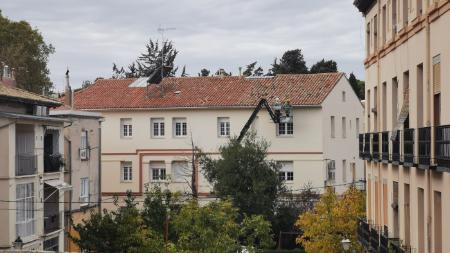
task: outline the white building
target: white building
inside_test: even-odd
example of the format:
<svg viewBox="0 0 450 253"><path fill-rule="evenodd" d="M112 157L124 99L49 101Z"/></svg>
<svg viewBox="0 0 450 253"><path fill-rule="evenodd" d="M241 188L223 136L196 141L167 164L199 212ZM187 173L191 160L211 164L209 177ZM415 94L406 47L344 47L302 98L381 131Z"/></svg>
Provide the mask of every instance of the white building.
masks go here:
<svg viewBox="0 0 450 253"><path fill-rule="evenodd" d="M102 125L102 196L123 195L129 189L136 195L142 195L146 185L159 184L166 185L173 190L190 191L188 182L191 176L184 174L191 165L192 143L213 156L218 154L219 147L227 142L229 137L238 135L260 100L265 97L272 105L277 97L282 101L289 101L293 107L293 123L274 124L266 110L262 109L251 127L258 135L270 142L269 158L279 162L283 165L281 174L289 188L300 190L305 184L310 183L315 187L321 188L327 183L331 185L340 185L337 190L342 191L353 181L364 178L363 162L358 159L358 133L362 123L363 107L343 73L329 73L309 75L279 75L275 77L195 77L167 78L159 85L146 86L146 81L141 79L102 79L85 89L74 93L75 109L100 112L104 118ZM201 196L209 196L212 189L199 172L197 189Z"/></svg>

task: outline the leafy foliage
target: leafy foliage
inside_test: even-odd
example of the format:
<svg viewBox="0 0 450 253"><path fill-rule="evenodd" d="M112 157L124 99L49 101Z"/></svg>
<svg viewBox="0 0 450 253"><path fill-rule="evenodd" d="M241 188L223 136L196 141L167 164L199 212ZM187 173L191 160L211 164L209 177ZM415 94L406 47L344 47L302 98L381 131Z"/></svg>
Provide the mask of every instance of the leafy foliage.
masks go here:
<svg viewBox="0 0 450 253"><path fill-rule="evenodd" d="M197 75L205 77L210 75L210 70L204 68L202 69L201 69L199 74Z"/></svg>
<svg viewBox="0 0 450 253"><path fill-rule="evenodd" d="M278 59L275 59L273 65L272 63L272 67L271 72L276 75L279 74L304 74L308 73L308 69L301 50L299 49L295 49L293 50L289 50L284 53L278 64Z"/></svg>
<svg viewBox="0 0 450 253"><path fill-rule="evenodd" d="M125 206L119 206L117 202L115 204L118 210L109 212L105 210L103 214L99 213L92 213L90 220L83 220L81 224L74 225L74 230L80 235L77 237L68 236L84 251L107 252L162 252L163 246L163 241L160 235L150 230L146 229L144 222L140 215L133 197L129 194L125 200Z"/></svg>
<svg viewBox="0 0 450 253"><path fill-rule="evenodd" d="M54 53L54 48L51 44L47 44L38 30L32 28L28 22L24 21L15 22L3 17L0 10L0 67L4 64L15 70L15 77L18 87L37 93L44 91L48 93L52 87L52 83L49 78L50 71L47 66L49 56ZM0 68L0 74L2 75L3 68Z"/></svg>
<svg viewBox="0 0 450 253"><path fill-rule="evenodd" d="M181 77L185 77L189 76L186 72L186 66L184 65L182 69Z"/></svg>
<svg viewBox="0 0 450 253"><path fill-rule="evenodd" d="M314 74L317 73L327 73L336 72L338 71L336 62L332 60L325 61L323 58L322 60L314 64L310 69L310 73Z"/></svg>
<svg viewBox="0 0 450 253"><path fill-rule="evenodd" d="M242 73L244 77L245 76L260 76L264 75L264 72L261 66L257 68L256 67L257 62L256 61L246 66L246 70Z"/></svg>
<svg viewBox="0 0 450 253"><path fill-rule="evenodd" d="M252 214L262 215L268 218L272 217L278 196L284 189L282 181L279 179L278 174L279 169L275 162L267 161L267 152L268 144L266 141L256 139L254 132L245 137L241 144L236 138L231 139L229 143L220 148L220 159L214 160L205 155L199 160L203 166L205 175L208 181L214 185L214 189L217 196L222 199L231 198L235 206L240 210L241 214L254 215Z"/></svg>
<svg viewBox="0 0 450 253"><path fill-rule="evenodd" d="M151 38L148 44L146 44L146 51L139 56L137 60L129 65L126 70L122 67L119 68L114 62L113 67L113 78L119 79L137 77L150 77L149 83L160 83L163 77L173 77L178 69L178 68L173 65L178 52L173 45L172 41L167 40L161 43L158 41L154 42Z"/></svg>
<svg viewBox="0 0 450 253"><path fill-rule="evenodd" d="M351 248L357 252L361 252L360 246L357 241L357 218L363 216L365 212L365 201L364 194L352 186L346 191L340 200L331 188L327 188L326 192L322 195L319 202L315 205L314 210L307 212L300 216L296 224L303 232L301 236L297 238L297 242L303 245L308 252L343 252L341 241L348 238L352 243Z"/></svg>
<svg viewBox="0 0 450 253"><path fill-rule="evenodd" d="M179 199L178 194L175 194L167 190L162 191L160 187L154 186L150 191L146 189L144 202L143 207L141 214L144 224L150 229L160 234L162 234L164 230L164 224L166 220L170 215L170 211L174 211L180 209L177 203Z"/></svg>
<svg viewBox="0 0 450 253"><path fill-rule="evenodd" d="M357 79L355 75L352 72L349 76L348 80L352 87L355 92L360 99L364 99L365 95L365 82Z"/></svg>

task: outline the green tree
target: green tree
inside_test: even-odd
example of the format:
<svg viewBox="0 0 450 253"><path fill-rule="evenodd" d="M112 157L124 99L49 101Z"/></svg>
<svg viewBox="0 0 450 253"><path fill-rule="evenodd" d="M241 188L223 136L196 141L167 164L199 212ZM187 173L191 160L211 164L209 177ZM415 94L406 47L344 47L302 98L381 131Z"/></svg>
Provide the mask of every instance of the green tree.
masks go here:
<svg viewBox="0 0 450 253"><path fill-rule="evenodd" d="M186 66L184 65L182 69L181 77L185 77L189 76L186 72Z"/></svg>
<svg viewBox="0 0 450 253"><path fill-rule="evenodd" d="M200 70L200 73L198 73L198 76L202 76L205 77L210 75L210 70L209 70L205 68L204 68Z"/></svg>
<svg viewBox="0 0 450 253"><path fill-rule="evenodd" d="M177 252L190 253L206 253L213 252L234 253L242 251L241 245L246 246L250 252L254 252L258 249L271 246L270 223L261 216L257 216L245 217L242 223L237 222L239 214L238 210L228 201L223 201L211 202L204 206L199 206L197 201L191 201L183 206L179 214L175 216L172 222L172 227L176 232L178 239L175 244ZM240 238L244 238L242 243Z"/></svg>
<svg viewBox="0 0 450 253"><path fill-rule="evenodd" d="M275 75L280 74L304 74L308 73L308 69L305 62L304 57L301 50L299 49L295 49L293 50L289 50L284 53L279 63L277 59L275 58L274 62L272 65L271 73Z"/></svg>
<svg viewBox="0 0 450 253"><path fill-rule="evenodd" d="M246 70L243 72L243 76L252 76L253 74L253 72L257 63L256 61L252 63L250 63L250 64L246 66Z"/></svg>
<svg viewBox="0 0 450 253"><path fill-rule="evenodd" d="M28 22L24 21L15 22L3 17L0 10L0 77L3 73L3 65L7 65L15 71L15 76L18 87L37 93L44 91L48 93L52 87L52 83L49 77L50 72L47 65L49 56L54 53L54 48L51 44L47 44L38 30L32 27Z"/></svg>
<svg viewBox="0 0 450 253"><path fill-rule="evenodd" d="M338 71L336 62L332 60L325 61L323 58L321 61L319 61L313 65L310 69L310 73L314 74L317 73L329 73L336 72Z"/></svg>
<svg viewBox="0 0 450 253"><path fill-rule="evenodd" d="M341 241L344 239L348 239L352 242L351 249L357 252L362 252L357 240L357 219L365 214L365 203L364 194L352 186L345 192L341 198L336 195L333 189L327 188L326 192L322 195L319 202L315 205L314 210L305 213L300 216L296 224L302 230L303 234L297 238L297 242L303 246L309 252L327 253L330 252L343 252Z"/></svg>
<svg viewBox="0 0 450 253"><path fill-rule="evenodd" d="M124 206L119 206L116 199L115 204L118 210L109 212L105 210L103 214L99 213L91 213L90 220L83 220L83 222L74 226L74 230L78 233L78 237L69 236L83 251L94 252L146 252L157 253L161 252L164 248L163 240L160 234L146 228L143 220L140 215L133 197L128 193Z"/></svg>
<svg viewBox="0 0 450 253"><path fill-rule="evenodd" d="M204 154L199 161L203 166L205 175L208 181L213 184L215 193L219 198L224 199L231 198L235 206L240 210L241 214L254 215L262 215L270 219L273 215L277 199L284 189L282 181L278 177L279 168L275 162L267 161L267 155L268 143L261 139L256 139L255 133L249 133L241 143L236 138L232 138L228 143L220 148L220 158L214 160Z"/></svg>
<svg viewBox="0 0 450 253"><path fill-rule="evenodd" d="M178 68L174 66L174 62L178 53L178 52L173 45L172 41L167 40L161 43L158 41L154 42L151 38L149 42L146 46L146 51L140 55L136 61L130 64L126 71L123 67L119 67L113 62L113 73L112 77L120 79L122 78L139 77L149 77L149 83L160 83L163 77L174 77Z"/></svg>
<svg viewBox="0 0 450 253"><path fill-rule="evenodd" d="M178 200L178 195L176 192L175 194L167 190L162 191L160 187L156 186L149 190L147 189L145 193L145 197L143 207L141 214L144 224L150 229L161 235L164 231L164 225L167 218L168 218L171 211L174 211L179 209L178 205L176 204Z"/></svg>
<svg viewBox="0 0 450 253"><path fill-rule="evenodd" d="M355 75L352 73L350 73L348 80L352 87L355 92L359 98L360 99L364 99L365 95L365 82L357 79Z"/></svg>

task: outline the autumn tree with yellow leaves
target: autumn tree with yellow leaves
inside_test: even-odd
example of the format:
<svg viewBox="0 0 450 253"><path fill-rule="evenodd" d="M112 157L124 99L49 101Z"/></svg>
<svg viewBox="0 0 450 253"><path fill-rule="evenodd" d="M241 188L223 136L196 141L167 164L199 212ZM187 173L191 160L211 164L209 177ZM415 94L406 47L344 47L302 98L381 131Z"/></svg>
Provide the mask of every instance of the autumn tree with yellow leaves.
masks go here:
<svg viewBox="0 0 450 253"><path fill-rule="evenodd" d="M303 233L296 239L297 243L302 245L308 252L326 253L343 252L341 241L348 238L351 242L350 252L361 252L362 249L357 240L357 218L365 215L365 198L364 193L352 186L345 193L340 196L336 195L332 188L328 188L321 198L316 204L313 210L305 213L300 216L296 223Z"/></svg>

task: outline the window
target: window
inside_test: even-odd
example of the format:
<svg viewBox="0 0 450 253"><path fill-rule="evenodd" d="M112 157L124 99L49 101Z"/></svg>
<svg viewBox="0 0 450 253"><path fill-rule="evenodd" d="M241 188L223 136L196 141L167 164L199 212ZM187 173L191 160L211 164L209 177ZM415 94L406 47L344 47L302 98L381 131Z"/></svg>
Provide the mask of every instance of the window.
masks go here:
<svg viewBox="0 0 450 253"><path fill-rule="evenodd" d="M346 117L342 117L342 138L346 138L346 130L347 132L346 125Z"/></svg>
<svg viewBox="0 0 450 253"><path fill-rule="evenodd" d="M370 56L371 45L370 41L371 43L371 37L370 24L371 26L370 21L368 24L367 22L366 35L366 53L367 57Z"/></svg>
<svg viewBox="0 0 450 253"><path fill-rule="evenodd" d="M177 137L183 137L187 136L187 125L186 118L175 118L173 119L174 125L174 136Z"/></svg>
<svg viewBox="0 0 450 253"><path fill-rule="evenodd" d="M190 174L190 169L188 163L189 162L181 161L174 161L172 164L172 178L171 178L173 182L181 182L185 183L188 180L190 180L191 172Z"/></svg>
<svg viewBox="0 0 450 253"><path fill-rule="evenodd" d="M397 0L392 0L392 32L392 37L394 37L397 32L397 21L398 23L397 16Z"/></svg>
<svg viewBox="0 0 450 253"><path fill-rule="evenodd" d="M356 123L355 121L356 127L355 125L356 132L356 136L358 139L360 130L359 127L360 129L359 122L359 118L356 118Z"/></svg>
<svg viewBox="0 0 450 253"><path fill-rule="evenodd" d="M342 174L343 182L345 183L347 180L347 165L346 160L342 160Z"/></svg>
<svg viewBox="0 0 450 253"><path fill-rule="evenodd" d="M376 14L374 17L373 23L374 27L374 51L376 52L378 49L378 19Z"/></svg>
<svg viewBox="0 0 450 253"><path fill-rule="evenodd" d="M386 18L387 20L387 12L386 5L384 5L382 9L382 41L384 45L386 41L386 34L387 22Z"/></svg>
<svg viewBox="0 0 450 253"><path fill-rule="evenodd" d="M280 167L279 175L279 179L282 181L292 182L294 180L293 163L292 161L284 161L282 162L278 162L278 164Z"/></svg>
<svg viewBox="0 0 450 253"><path fill-rule="evenodd" d="M284 123L280 122L278 125L278 135L282 136L293 135L293 122Z"/></svg>
<svg viewBox="0 0 450 253"><path fill-rule="evenodd" d="M334 181L335 179L335 161L333 160L328 160L327 165L327 181Z"/></svg>
<svg viewBox="0 0 450 253"><path fill-rule="evenodd" d="M162 118L152 118L151 121L151 136L154 137L164 137L165 133L165 126L164 119Z"/></svg>
<svg viewBox="0 0 450 253"><path fill-rule="evenodd" d="M229 137L230 135L230 122L228 117L219 117L218 120L218 133L219 137Z"/></svg>
<svg viewBox="0 0 450 253"><path fill-rule="evenodd" d="M125 182L133 181L132 180L132 163L130 162L122 162L121 169L121 180Z"/></svg>
<svg viewBox="0 0 450 253"><path fill-rule="evenodd" d="M16 232L17 236L24 237L32 235L35 233L34 212L34 183L28 183L24 184L20 184L16 185Z"/></svg>
<svg viewBox="0 0 450 253"><path fill-rule="evenodd" d="M128 137L132 137L132 120L130 119L121 119L121 136L126 138Z"/></svg>
<svg viewBox="0 0 450 253"><path fill-rule="evenodd" d="M80 151L80 158L81 160L85 160L89 159L89 155L88 140L88 131L86 130L82 130L81 133Z"/></svg>
<svg viewBox="0 0 450 253"><path fill-rule="evenodd" d="M150 163L151 179L153 181L161 181L166 180L166 169L165 162L152 162Z"/></svg>
<svg viewBox="0 0 450 253"><path fill-rule="evenodd" d="M342 102L345 102L346 100L346 92L344 91L342 91Z"/></svg>
<svg viewBox="0 0 450 253"><path fill-rule="evenodd" d="M332 115L330 119L331 129L331 138L335 138L335 117L333 116Z"/></svg>
<svg viewBox="0 0 450 253"><path fill-rule="evenodd" d="M404 29L408 24L408 19L409 9L408 2L411 0L403 0L403 21L404 27L403 25Z"/></svg>
<svg viewBox="0 0 450 253"><path fill-rule="evenodd" d="M422 0L416 0L417 4L416 2L417 10L417 14L415 15L420 16L421 16L423 12Z"/></svg>
<svg viewBox="0 0 450 253"><path fill-rule="evenodd" d="M80 198L81 205L90 203L89 202L89 178L85 177L86 178L81 178Z"/></svg>

